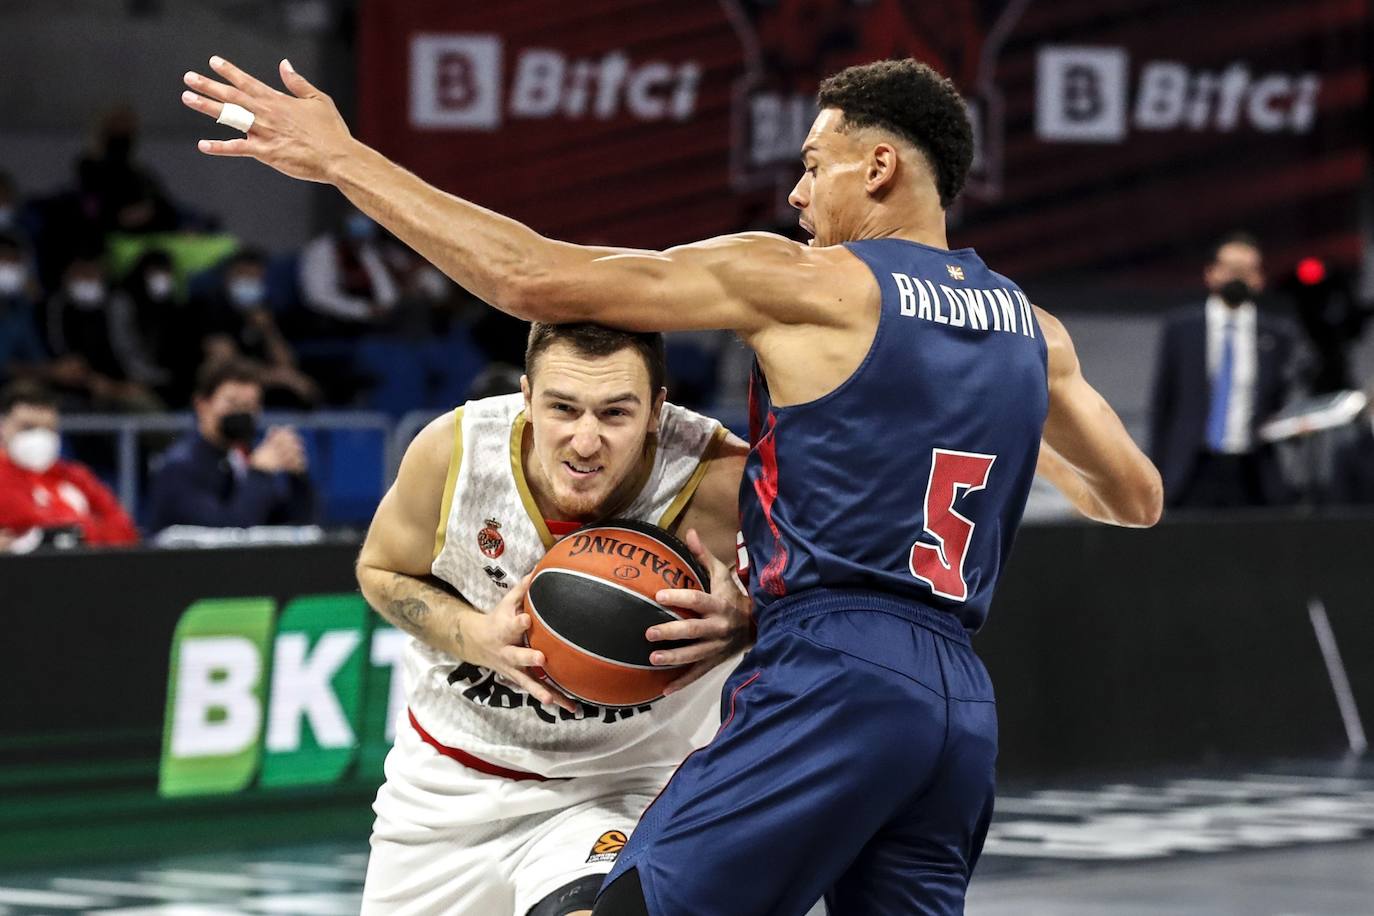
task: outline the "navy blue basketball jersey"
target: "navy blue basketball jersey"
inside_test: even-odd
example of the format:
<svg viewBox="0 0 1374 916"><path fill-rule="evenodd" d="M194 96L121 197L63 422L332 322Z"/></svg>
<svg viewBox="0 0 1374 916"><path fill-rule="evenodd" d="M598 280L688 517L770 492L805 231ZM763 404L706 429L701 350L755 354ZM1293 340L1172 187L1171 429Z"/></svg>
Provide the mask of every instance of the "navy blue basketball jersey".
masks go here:
<svg viewBox="0 0 1374 916"><path fill-rule="evenodd" d="M749 554L750 590L761 622L773 601L812 588L872 588L955 614L967 630L977 630L985 620L993 590L1021 518L1034 474L1048 401L1047 348L1029 301L1016 284L989 269L972 249L947 251L896 238L849 243L845 246L871 269L881 289L881 315L869 353L856 371L832 393L802 405L773 407L764 378L756 362L750 392L751 449L742 486L742 529Z"/></svg>

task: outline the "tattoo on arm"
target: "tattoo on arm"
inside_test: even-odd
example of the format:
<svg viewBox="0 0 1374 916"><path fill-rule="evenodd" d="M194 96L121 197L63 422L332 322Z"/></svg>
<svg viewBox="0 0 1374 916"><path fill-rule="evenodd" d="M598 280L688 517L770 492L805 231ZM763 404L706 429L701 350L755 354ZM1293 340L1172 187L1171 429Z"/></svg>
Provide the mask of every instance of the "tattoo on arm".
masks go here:
<svg viewBox="0 0 1374 916"><path fill-rule="evenodd" d="M424 621L430 610L428 605L421 598L412 598L390 599L384 609L384 615L394 623L416 636L424 635Z"/></svg>
<svg viewBox="0 0 1374 916"><path fill-rule="evenodd" d="M463 637L457 619L462 609L451 607L457 597L422 579L393 572L390 579L381 589L383 600L377 610L389 621L411 635L431 645L447 637L460 653L464 650Z"/></svg>

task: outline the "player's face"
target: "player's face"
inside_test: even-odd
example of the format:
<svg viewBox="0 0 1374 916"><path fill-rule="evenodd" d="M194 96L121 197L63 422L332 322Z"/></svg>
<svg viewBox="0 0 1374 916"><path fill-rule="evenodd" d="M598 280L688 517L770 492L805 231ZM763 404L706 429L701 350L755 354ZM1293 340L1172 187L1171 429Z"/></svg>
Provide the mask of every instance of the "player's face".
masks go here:
<svg viewBox="0 0 1374 916"><path fill-rule="evenodd" d="M634 348L624 348L606 357L588 358L564 343L556 343L538 357L533 380L527 376L521 381L532 432L531 466L526 470L567 519L593 519L619 499L642 469L649 435L656 432L664 395L662 391L651 394L648 368L642 356Z"/></svg>
<svg viewBox="0 0 1374 916"><path fill-rule="evenodd" d="M864 147L850 134L842 133L843 114L838 108L826 108L817 116L802 148L803 174L789 196L789 203L799 211L799 223L812 238L809 244L819 247L837 244L854 238L867 196L864 187Z"/></svg>

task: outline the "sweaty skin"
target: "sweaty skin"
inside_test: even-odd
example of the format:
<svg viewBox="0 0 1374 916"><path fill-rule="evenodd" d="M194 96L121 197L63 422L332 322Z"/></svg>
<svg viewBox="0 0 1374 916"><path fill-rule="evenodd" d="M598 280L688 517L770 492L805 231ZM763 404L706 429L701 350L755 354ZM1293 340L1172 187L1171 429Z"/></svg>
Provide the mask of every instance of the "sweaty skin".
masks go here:
<svg viewBox="0 0 1374 916"><path fill-rule="evenodd" d="M660 251L573 245L546 238L524 225L433 187L353 138L331 99L282 61L279 75L289 94L276 90L217 56L210 66L225 82L187 72L184 104L214 119L227 101L254 111L257 120L247 138L199 143L206 154L255 158L288 176L333 184L355 204L463 286L490 304L517 317L554 323L587 320L634 330L732 329L755 351L778 407L808 402L832 391L858 367L877 332L880 290L867 267L838 243L851 240L898 238L946 249L945 217L927 159L917 147L880 128L849 128L837 107L820 111L801 151L804 171L790 198L813 242L805 245L768 233L740 233ZM1049 347L1050 406L1040 470L1092 517L1121 525L1152 526L1162 513L1162 487L1158 473L1096 391L1083 379L1072 344L1062 325L1037 309Z"/></svg>

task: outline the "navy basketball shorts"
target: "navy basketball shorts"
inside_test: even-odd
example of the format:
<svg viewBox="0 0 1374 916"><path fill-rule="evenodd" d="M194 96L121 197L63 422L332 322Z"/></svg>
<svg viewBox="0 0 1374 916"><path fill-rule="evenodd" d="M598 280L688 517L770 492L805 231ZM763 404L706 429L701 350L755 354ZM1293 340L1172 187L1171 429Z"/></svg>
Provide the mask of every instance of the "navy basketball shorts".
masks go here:
<svg viewBox="0 0 1374 916"><path fill-rule="evenodd" d="M997 735L996 711L990 679L956 618L879 593L815 589L781 601L764 611L759 640L724 686L721 729L709 745L689 756L638 824L605 883L636 868L651 916L799 916L824 895L832 916L963 913L966 889L992 816Z"/></svg>

